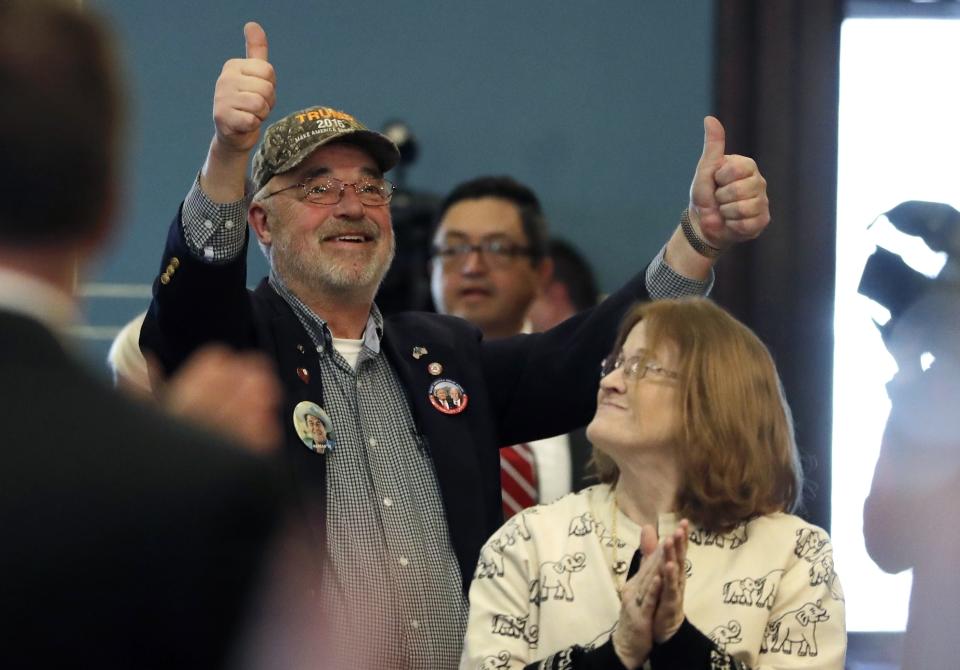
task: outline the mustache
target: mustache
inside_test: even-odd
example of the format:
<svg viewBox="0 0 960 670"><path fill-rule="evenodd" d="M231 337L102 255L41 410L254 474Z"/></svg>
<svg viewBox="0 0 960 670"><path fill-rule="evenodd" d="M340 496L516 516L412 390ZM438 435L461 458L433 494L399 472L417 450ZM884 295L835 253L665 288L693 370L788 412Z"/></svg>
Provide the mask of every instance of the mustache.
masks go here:
<svg viewBox="0 0 960 670"><path fill-rule="evenodd" d="M348 222L335 220L329 221L323 225L319 231L319 235L321 239L328 239L348 235L361 235L377 241L382 236L381 229L374 223L368 219L360 219L362 220Z"/></svg>

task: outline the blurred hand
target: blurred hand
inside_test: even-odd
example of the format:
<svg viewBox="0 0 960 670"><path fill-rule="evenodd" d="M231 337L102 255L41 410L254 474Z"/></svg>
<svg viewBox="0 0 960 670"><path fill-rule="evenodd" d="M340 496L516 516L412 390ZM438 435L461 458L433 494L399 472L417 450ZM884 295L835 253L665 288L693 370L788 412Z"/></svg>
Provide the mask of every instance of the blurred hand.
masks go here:
<svg viewBox="0 0 960 670"><path fill-rule="evenodd" d="M198 350L177 373L172 376L158 395L167 409L173 414L225 435L251 451L258 453L268 453L279 447L283 434L278 418L282 392L271 362L264 354L251 352L237 353L219 345L211 345Z"/></svg>
<svg viewBox="0 0 960 670"><path fill-rule="evenodd" d="M743 156L725 154L725 131L719 120L708 115L704 120L704 143L702 155L698 163L690 191L689 213L691 221L708 244L719 249L725 249L737 243L754 238L761 234L770 221L769 203L766 192L766 182L753 159Z"/></svg>

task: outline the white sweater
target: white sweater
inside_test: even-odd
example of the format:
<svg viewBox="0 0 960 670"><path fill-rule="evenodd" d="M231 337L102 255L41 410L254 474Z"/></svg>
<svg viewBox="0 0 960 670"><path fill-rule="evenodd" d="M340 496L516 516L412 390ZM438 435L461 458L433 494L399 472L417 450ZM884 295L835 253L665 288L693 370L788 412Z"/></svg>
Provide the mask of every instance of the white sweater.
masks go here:
<svg viewBox="0 0 960 670"><path fill-rule="evenodd" d="M470 612L461 669L520 668L577 644L591 650L607 641L619 615L618 589L623 585L631 559L639 544L640 528L617 509L610 486L599 485L528 510L508 521L484 546L470 592ZM734 660L750 668L842 669L846 644L843 594L833 569L832 548L827 533L793 515L778 513L757 518L724 535L714 535L692 526L686 564L685 611L688 621L714 644L704 661L703 668L733 667ZM658 535L672 534L678 520L670 513L659 518Z"/></svg>

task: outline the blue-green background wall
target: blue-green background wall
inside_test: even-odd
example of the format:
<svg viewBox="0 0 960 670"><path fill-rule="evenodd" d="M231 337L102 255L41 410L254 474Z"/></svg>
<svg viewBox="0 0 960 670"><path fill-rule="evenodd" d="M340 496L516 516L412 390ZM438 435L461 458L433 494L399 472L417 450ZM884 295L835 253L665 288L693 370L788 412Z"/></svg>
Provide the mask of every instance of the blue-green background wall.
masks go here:
<svg viewBox="0 0 960 670"><path fill-rule="evenodd" d="M103 284L148 285L157 272L166 228L203 159L212 133L211 106L213 85L225 59L243 55L242 25L256 19L266 28L278 81L278 102L273 117L316 103L343 108L374 128L398 116L411 125L420 143L420 158L407 174L408 187L442 194L459 181L485 173L507 173L532 186L542 199L553 232L577 243L594 264L603 290L609 291L653 255L677 221L701 147L703 115L710 112L713 5L709 0L620 0L592 3L557 0L393 3L165 0L87 0L86 5L109 16L117 33L132 97L123 217L126 226L92 281L94 294L112 288ZM134 287L130 298L87 298L91 356L105 355L109 333L147 305ZM263 273L264 265L254 249L251 283Z"/></svg>

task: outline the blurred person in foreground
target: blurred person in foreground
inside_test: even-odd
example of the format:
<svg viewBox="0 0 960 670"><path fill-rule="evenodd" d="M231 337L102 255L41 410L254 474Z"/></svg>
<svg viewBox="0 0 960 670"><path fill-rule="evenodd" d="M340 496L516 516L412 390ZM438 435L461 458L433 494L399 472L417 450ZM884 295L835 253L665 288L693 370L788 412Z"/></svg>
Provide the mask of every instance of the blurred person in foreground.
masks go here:
<svg viewBox="0 0 960 670"><path fill-rule="evenodd" d="M643 668L809 668L841 670L845 656L844 599L832 565L832 549L827 533L791 514L800 499L802 481L789 410L770 354L752 332L705 298L657 301L636 307L623 321L614 348L602 364L597 411L588 429L602 483L548 505L531 508L504 525L483 548L470 595L470 615L461 668Z"/></svg>
<svg viewBox="0 0 960 670"><path fill-rule="evenodd" d="M150 370L146 359L139 347L139 340L141 328L146 312L141 312L125 324L114 338L109 349L106 360L116 387L145 398L149 398L153 396Z"/></svg>
<svg viewBox="0 0 960 670"><path fill-rule="evenodd" d="M0 80L7 102L0 107L0 349L0 435L0 529L0 667L215 668L229 664L279 508L274 475L260 459L206 433L186 427L115 391L77 360L65 331L78 312L72 291L77 273L84 274L115 231L123 96L114 64L120 61L101 23L74 3L45 0L7 0L0 4Z"/></svg>
<svg viewBox="0 0 960 670"><path fill-rule="evenodd" d="M223 346L209 345L199 350L175 375L166 379L154 358L143 355L138 342L145 313L141 313L123 326L110 347L107 360L116 387L140 399L157 402L158 406L174 416L220 433L253 452L267 454L276 451L282 433L276 417L281 391L274 369L268 358L258 353L233 351Z"/></svg>

